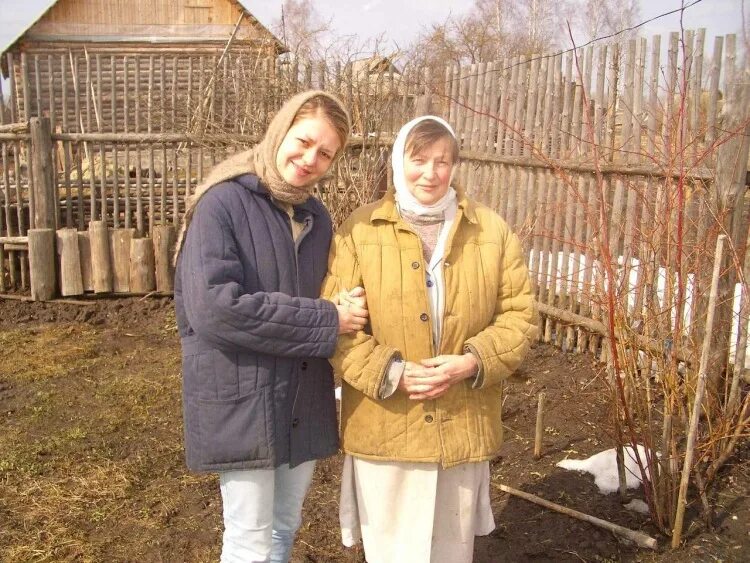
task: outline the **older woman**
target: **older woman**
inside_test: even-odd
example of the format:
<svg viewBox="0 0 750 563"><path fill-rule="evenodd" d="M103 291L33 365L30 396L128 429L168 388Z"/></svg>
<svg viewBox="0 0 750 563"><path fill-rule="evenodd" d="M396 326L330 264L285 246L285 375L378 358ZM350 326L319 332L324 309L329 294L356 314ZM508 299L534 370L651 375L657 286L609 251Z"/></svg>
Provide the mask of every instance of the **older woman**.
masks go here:
<svg viewBox="0 0 750 563"><path fill-rule="evenodd" d="M501 411L502 381L518 367L536 334L535 315L529 280L519 240L494 211L471 200L450 184L458 159L458 144L450 126L438 117L425 115L403 126L394 144L392 162L395 191L353 213L335 236L323 293L332 295L344 288L362 285L367 292L370 324L367 330L340 336L332 364L343 380L341 439L346 454L340 510L343 542L350 546L362 537L368 563L471 562L475 535L485 535L495 527L489 500L489 460L497 455L502 439Z"/></svg>

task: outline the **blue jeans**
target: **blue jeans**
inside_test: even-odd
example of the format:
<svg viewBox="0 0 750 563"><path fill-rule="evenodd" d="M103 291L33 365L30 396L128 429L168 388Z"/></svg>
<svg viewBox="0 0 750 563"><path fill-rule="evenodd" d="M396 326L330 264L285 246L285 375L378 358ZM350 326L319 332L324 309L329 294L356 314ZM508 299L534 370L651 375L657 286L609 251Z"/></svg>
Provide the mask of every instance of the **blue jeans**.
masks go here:
<svg viewBox="0 0 750 563"><path fill-rule="evenodd" d="M287 464L274 469L264 469L220 472L220 485L223 507L224 530L221 563L288 563L296 533L301 523L301 513L303 501L312 479L315 461L308 461L292 469Z"/></svg>

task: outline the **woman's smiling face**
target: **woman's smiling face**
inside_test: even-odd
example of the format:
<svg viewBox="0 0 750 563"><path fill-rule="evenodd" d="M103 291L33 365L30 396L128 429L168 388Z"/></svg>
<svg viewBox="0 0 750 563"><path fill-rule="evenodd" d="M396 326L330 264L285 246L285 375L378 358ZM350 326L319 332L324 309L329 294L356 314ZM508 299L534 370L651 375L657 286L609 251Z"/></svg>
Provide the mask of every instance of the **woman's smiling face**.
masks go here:
<svg viewBox="0 0 750 563"><path fill-rule="evenodd" d="M316 182L328 171L341 144L339 137L331 123L321 115L310 117L305 117L294 123L287 132L277 152L276 161L277 170L285 182L292 186L301 188Z"/></svg>
<svg viewBox="0 0 750 563"><path fill-rule="evenodd" d="M443 137L414 154L404 154L404 174L408 190L420 204L427 206L433 205L446 195L450 186L451 174L453 166L451 147L451 138Z"/></svg>

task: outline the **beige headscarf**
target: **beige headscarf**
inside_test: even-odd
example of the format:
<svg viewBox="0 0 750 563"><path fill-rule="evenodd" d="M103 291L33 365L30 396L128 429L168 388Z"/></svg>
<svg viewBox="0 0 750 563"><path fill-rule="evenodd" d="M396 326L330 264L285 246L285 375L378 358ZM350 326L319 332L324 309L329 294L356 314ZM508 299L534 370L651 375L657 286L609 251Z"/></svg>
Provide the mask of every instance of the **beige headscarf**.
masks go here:
<svg viewBox="0 0 750 563"><path fill-rule="evenodd" d="M180 251L197 204L206 192L214 186L226 180L250 173L257 175L263 182L273 197L281 202L294 205L304 203L314 191L315 182L303 188L294 187L283 180L276 166L276 156L280 146L301 107L310 99L319 96L326 96L344 108L343 103L336 97L326 92L318 90L310 90L296 95L289 99L272 119L261 142L251 149L235 154L216 165L188 200L182 226L177 242L175 254L175 262ZM339 155L344 147L339 148Z"/></svg>

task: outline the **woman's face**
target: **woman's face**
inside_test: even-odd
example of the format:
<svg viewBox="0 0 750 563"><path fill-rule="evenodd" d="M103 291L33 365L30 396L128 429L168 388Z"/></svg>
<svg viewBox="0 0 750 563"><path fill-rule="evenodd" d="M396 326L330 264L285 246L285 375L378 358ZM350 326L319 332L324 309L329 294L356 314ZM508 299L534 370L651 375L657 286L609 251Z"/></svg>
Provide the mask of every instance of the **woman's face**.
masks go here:
<svg viewBox="0 0 750 563"><path fill-rule="evenodd" d="M427 206L433 205L446 195L450 186L451 175L453 164L451 154L451 140L444 137L425 147L418 153L411 155L405 154L404 161L404 173L407 187L410 192L420 204Z"/></svg>
<svg viewBox="0 0 750 563"><path fill-rule="evenodd" d="M334 128L327 119L321 116L304 117L291 126L278 149L276 160L276 166L284 181L295 187L304 187L317 181L327 172L341 144L338 136Z"/></svg>

